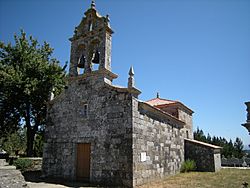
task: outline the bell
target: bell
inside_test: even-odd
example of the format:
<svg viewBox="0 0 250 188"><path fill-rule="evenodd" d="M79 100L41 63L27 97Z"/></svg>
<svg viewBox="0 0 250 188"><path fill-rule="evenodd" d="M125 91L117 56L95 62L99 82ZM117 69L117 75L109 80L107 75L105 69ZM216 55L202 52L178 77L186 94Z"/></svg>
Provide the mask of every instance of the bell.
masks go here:
<svg viewBox="0 0 250 188"><path fill-rule="evenodd" d="M83 54L79 60L77 67L80 68L84 68L85 64L85 58Z"/></svg>
<svg viewBox="0 0 250 188"><path fill-rule="evenodd" d="M99 60L100 54L97 50L94 55L94 57L92 61L92 63L97 64L99 64Z"/></svg>

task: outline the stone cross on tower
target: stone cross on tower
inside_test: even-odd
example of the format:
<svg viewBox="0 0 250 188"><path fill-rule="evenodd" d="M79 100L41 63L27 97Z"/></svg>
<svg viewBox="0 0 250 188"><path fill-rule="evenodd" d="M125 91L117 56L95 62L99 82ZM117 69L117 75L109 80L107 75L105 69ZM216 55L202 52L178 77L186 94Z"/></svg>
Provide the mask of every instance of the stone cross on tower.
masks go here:
<svg viewBox="0 0 250 188"><path fill-rule="evenodd" d="M69 71L70 76L73 77L80 75L80 69L84 69L83 73L90 73L95 70L93 70L93 64L99 65L98 70L106 70L111 71L111 40L113 32L110 26L109 21L109 16L107 15L106 17L100 16L96 9L94 1L92 1L90 8L85 12L81 22L75 29L73 37L69 39L71 43L70 70Z"/></svg>

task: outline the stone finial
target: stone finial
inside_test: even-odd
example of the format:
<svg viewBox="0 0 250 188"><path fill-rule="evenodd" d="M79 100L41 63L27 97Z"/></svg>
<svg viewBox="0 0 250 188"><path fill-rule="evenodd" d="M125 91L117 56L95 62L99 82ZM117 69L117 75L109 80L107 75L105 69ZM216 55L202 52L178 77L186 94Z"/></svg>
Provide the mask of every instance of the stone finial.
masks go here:
<svg viewBox="0 0 250 188"><path fill-rule="evenodd" d="M134 71L133 66L131 66L129 72L129 76L134 76Z"/></svg>
<svg viewBox="0 0 250 188"><path fill-rule="evenodd" d="M157 96L155 97L159 98L160 96L159 97L159 92L157 92Z"/></svg>
<svg viewBox="0 0 250 188"><path fill-rule="evenodd" d="M110 18L108 14L106 16L106 21L109 22L110 22Z"/></svg>
<svg viewBox="0 0 250 188"><path fill-rule="evenodd" d="M95 2L96 1L92 0L91 4L91 8L94 9L95 9Z"/></svg>
<svg viewBox="0 0 250 188"><path fill-rule="evenodd" d="M134 88L135 86L134 75L134 71L132 66L131 65L129 72L128 84L128 88Z"/></svg>
<svg viewBox="0 0 250 188"><path fill-rule="evenodd" d="M77 35L77 27L75 27L74 34Z"/></svg>

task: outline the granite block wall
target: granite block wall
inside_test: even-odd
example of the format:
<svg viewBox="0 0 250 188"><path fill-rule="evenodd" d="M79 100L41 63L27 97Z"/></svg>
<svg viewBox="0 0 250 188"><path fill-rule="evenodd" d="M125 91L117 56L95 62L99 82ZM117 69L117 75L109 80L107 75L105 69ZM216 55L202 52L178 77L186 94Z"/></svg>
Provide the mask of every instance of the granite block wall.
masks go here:
<svg viewBox="0 0 250 188"><path fill-rule="evenodd" d="M185 122L185 125L183 129L182 128L183 133L185 136L185 138L192 139L193 139L193 129L192 114L189 113L183 110L179 109L178 110L178 117L181 121Z"/></svg>
<svg viewBox="0 0 250 188"><path fill-rule="evenodd" d="M68 89L66 89L62 95L52 101L48 110L48 123L46 127L46 140L44 148L43 165L43 172L45 176L59 177L74 180L76 176L77 143L91 143L90 182L96 183L118 185L131 187L132 185L132 105L132 97L128 92L118 91L104 81L103 77L94 74L87 77L82 76L69 83ZM84 105L87 105L87 116L84 111Z"/></svg>
<svg viewBox="0 0 250 188"><path fill-rule="evenodd" d="M158 180L167 176L175 174L179 172L181 165L184 160L184 137L182 134L181 129L178 125L170 123L172 121L167 122L161 117L146 110L140 107L140 103L135 98L133 101L133 186L141 185L147 183L151 181Z"/></svg>

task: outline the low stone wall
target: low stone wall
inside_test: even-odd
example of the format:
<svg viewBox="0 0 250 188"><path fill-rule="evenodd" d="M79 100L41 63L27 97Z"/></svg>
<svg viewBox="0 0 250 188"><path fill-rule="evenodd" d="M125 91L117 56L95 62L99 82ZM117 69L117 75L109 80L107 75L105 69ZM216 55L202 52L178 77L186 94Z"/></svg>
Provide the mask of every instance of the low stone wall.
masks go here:
<svg viewBox="0 0 250 188"><path fill-rule="evenodd" d="M214 172L220 170L221 166L221 162L220 151L221 147L209 144L194 140L185 139L185 160L190 159L190 160L194 160L196 162L197 170L196 168L197 171Z"/></svg>
<svg viewBox="0 0 250 188"><path fill-rule="evenodd" d="M43 162L42 158L34 157L30 158L25 158L28 159L32 160L32 169L33 171L37 171L42 169L42 160Z"/></svg>
<svg viewBox="0 0 250 188"><path fill-rule="evenodd" d="M250 165L250 158L244 158L240 159L236 158L226 158L222 157L221 164L222 166L237 167L249 167Z"/></svg>

